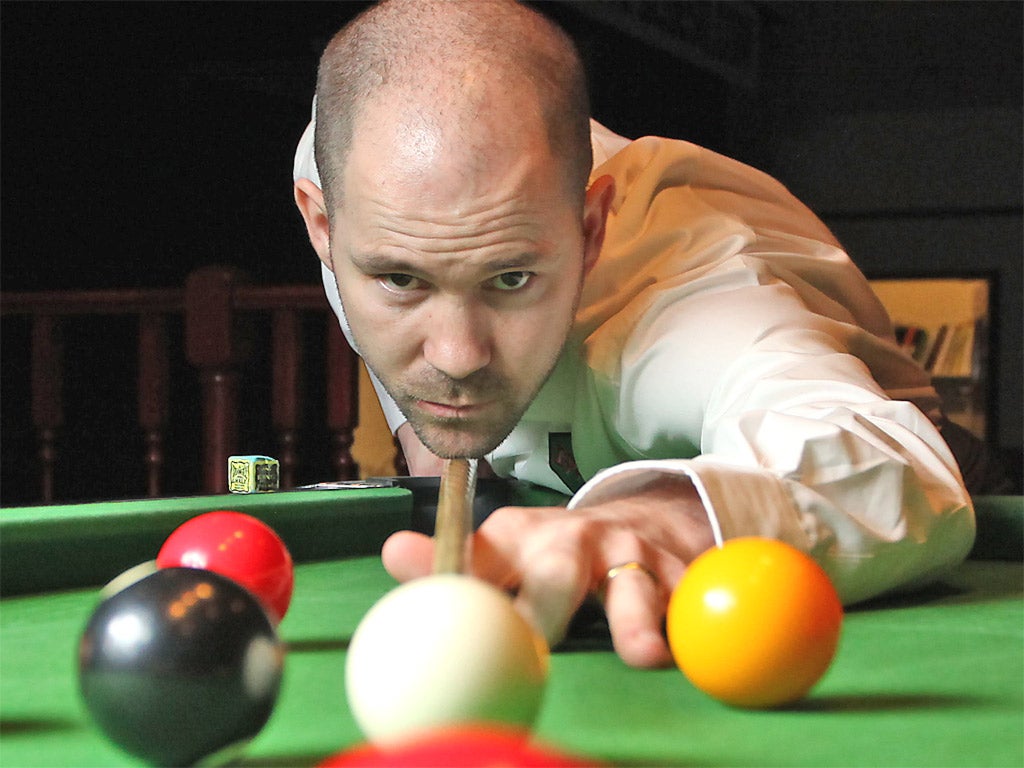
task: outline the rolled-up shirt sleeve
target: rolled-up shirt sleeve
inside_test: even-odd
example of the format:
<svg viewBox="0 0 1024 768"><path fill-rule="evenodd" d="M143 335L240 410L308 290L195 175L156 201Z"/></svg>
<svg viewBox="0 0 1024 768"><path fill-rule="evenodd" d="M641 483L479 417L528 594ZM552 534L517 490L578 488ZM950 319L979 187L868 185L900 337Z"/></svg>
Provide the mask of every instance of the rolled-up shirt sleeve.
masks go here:
<svg viewBox="0 0 1024 768"><path fill-rule="evenodd" d="M622 350L616 389L619 397L606 414L637 456L668 457L683 434L699 443L699 454L691 458L654 458L623 462L597 473L570 501L575 508L630 493L664 472L690 476L707 510L717 542L752 534L780 539L812 554L831 576L845 603L856 602L886 591L925 582L965 557L975 537L973 511L954 459L933 424L915 404L890 398L873 376L867 364L850 350L883 343L857 326L811 312L796 291L757 257L746 255L724 265L672 295L670 290L635 326Z"/></svg>
<svg viewBox="0 0 1024 768"><path fill-rule="evenodd" d="M644 138L621 150L594 173L612 175L617 187L601 257L588 279L581 312L582 346L590 378L577 394L574 448L583 476L591 478L569 502L575 508L630 493L664 472L690 476L706 508L718 542L751 534L784 540L813 555L831 575L845 603L856 602L887 591L926 582L967 556L974 539L974 513L957 464L930 417L938 402L927 374L895 346L889 319L864 278L826 227L778 182L750 167L683 142Z"/></svg>

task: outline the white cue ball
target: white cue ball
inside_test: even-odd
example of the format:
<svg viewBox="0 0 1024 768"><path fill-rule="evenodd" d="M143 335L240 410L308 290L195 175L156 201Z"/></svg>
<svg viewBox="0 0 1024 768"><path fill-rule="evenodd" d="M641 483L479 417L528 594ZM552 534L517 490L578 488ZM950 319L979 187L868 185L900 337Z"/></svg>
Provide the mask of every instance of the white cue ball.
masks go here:
<svg viewBox="0 0 1024 768"><path fill-rule="evenodd" d="M540 708L549 664L549 650L544 640L515 610L508 595L479 579L458 574L438 574L410 581L389 592L369 610L354 632L346 658L346 693L353 716L367 738L379 744L393 742L440 726L481 722L497 722L530 729Z"/></svg>
<svg viewBox="0 0 1024 768"><path fill-rule="evenodd" d="M156 560L150 560L131 567L114 578L103 587L100 593L101 599L106 600L129 586L159 570Z"/></svg>

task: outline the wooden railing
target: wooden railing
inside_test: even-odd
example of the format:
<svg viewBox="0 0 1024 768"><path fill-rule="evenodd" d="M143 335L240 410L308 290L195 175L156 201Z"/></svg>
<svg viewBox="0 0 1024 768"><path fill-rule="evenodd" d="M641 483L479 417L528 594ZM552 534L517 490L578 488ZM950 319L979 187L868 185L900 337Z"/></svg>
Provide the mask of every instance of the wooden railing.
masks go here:
<svg viewBox="0 0 1024 768"><path fill-rule="evenodd" d="M66 380L64 344L69 319L83 315L120 315L137 317L137 425L144 437L145 494L161 496L165 463L164 438L168 423L171 382L168 321L183 322L184 353L189 365L198 373L201 395L201 474L196 489L215 494L227 491L227 456L238 453L239 371L256 342L243 319L256 313L270 316L270 354L271 394L269 408L277 443L275 456L280 462L282 487L293 487L299 427L304 405L302 382L305 349L300 331L302 313L318 313L324 322L324 364L327 428L330 438L332 480L358 477L358 468L350 453L358 417L358 361L342 334L319 285L273 286L248 285L237 270L208 266L190 274L183 289L159 289L0 293L0 312L5 317L28 316L30 323L31 421L37 443L40 501L51 502L56 498L55 479L60 431L66 417L62 386Z"/></svg>

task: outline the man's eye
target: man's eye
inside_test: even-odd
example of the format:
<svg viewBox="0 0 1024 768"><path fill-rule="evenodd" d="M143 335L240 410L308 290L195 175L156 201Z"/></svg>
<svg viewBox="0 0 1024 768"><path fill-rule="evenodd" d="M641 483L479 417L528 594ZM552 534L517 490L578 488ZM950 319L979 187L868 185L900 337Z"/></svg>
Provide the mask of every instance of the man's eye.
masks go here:
<svg viewBox="0 0 1024 768"><path fill-rule="evenodd" d="M491 283L495 288L504 291L513 291L524 287L533 275L533 273L525 271L513 271L504 273L492 278Z"/></svg>
<svg viewBox="0 0 1024 768"><path fill-rule="evenodd" d="M383 285L386 288L397 291L408 291L420 287L420 281L416 278L410 275L402 273L387 273L379 276L378 279Z"/></svg>

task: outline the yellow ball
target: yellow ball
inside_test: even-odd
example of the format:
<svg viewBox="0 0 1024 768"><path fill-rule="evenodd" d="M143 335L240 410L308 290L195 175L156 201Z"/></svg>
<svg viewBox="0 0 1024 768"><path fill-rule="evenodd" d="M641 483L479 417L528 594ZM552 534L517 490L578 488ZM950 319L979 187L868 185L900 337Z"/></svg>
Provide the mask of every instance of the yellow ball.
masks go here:
<svg viewBox="0 0 1024 768"><path fill-rule="evenodd" d="M700 556L689 567L671 595L667 613L667 632L671 651L679 668L698 689L729 705L748 708L766 708L789 704L805 696L829 668L837 648L843 616L842 605L828 576L815 560L791 546L775 540L751 537L732 540Z"/></svg>

